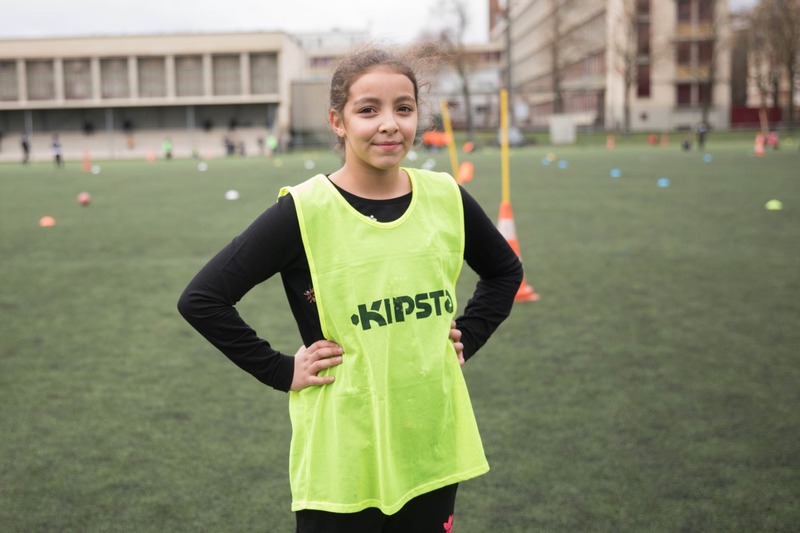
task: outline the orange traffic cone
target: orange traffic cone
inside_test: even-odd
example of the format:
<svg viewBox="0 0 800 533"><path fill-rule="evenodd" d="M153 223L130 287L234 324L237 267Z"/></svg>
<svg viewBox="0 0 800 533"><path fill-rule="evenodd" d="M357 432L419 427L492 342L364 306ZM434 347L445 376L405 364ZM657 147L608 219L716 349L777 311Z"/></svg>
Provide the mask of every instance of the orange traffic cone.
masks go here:
<svg viewBox="0 0 800 533"><path fill-rule="evenodd" d="M520 259L521 257L519 246L517 239L512 210L510 202L501 201L497 227L501 234L505 237L509 244ZM527 284L524 276L514 300L515 302L536 301L540 300L540 295L536 293L532 286Z"/></svg>
<svg viewBox="0 0 800 533"><path fill-rule="evenodd" d="M89 151L85 149L84 153L82 166L82 170L88 173L91 169L91 161L89 153Z"/></svg>
<svg viewBox="0 0 800 533"><path fill-rule="evenodd" d="M606 142L606 148L610 150L614 149L616 144L615 137L614 135L607 135Z"/></svg>
<svg viewBox="0 0 800 533"><path fill-rule="evenodd" d="M765 155L765 136L760 133L755 136L754 153L756 157L761 157Z"/></svg>

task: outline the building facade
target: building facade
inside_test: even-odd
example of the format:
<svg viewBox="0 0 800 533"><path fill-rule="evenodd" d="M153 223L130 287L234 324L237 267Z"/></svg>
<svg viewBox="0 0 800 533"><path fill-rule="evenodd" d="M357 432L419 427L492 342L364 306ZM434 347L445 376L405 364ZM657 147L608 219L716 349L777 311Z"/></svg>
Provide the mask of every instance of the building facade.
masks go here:
<svg viewBox="0 0 800 533"><path fill-rule="evenodd" d="M203 135L214 135L214 142L220 145L222 132L234 133L242 129L269 131L288 131L290 124L289 108L291 81L304 76L305 66L301 48L289 35L279 32L262 33L203 34L0 40L0 130L6 134L25 133L34 138L55 134L85 136L81 145L92 145L92 137L103 137L102 146L108 146L114 156L136 149L136 132L160 130L179 137L175 142L176 151L190 151Z"/></svg>
<svg viewBox="0 0 800 533"><path fill-rule="evenodd" d="M616 131L668 131L692 128L703 120L715 128L726 129L729 125L731 99L730 80L730 37L727 2L723 0L511 0L507 17L496 0L490 0L492 41L505 43L504 78L509 86L515 118L519 127L546 127L552 115L568 115L576 125Z"/></svg>
<svg viewBox="0 0 800 533"><path fill-rule="evenodd" d="M47 150L53 133L72 138L63 143L66 157L73 157L88 149L101 150L112 157L138 156L157 150L166 135L172 139L176 157L200 152L219 154L232 137L237 146L263 147L265 136L274 135L297 146L320 146L331 142L326 119L328 80L340 57L370 39L367 31L336 31L294 35L278 32L120 36L0 40L0 133L7 139L27 133L35 150ZM440 101L447 101L455 128L467 127L468 105L474 129L495 129L499 123L499 88L509 87L512 126L522 129L547 129L554 114L580 127L613 131L688 131L704 120L711 128L724 129L730 127L733 35L726 0L488 0L491 42L464 46L465 77L451 64L443 64L433 74L429 98L431 114L437 114Z"/></svg>

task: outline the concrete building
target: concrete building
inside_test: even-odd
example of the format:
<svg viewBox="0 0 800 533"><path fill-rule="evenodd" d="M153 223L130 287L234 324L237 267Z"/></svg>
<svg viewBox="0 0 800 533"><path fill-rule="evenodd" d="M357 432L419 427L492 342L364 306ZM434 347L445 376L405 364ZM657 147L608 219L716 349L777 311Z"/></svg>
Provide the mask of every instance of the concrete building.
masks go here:
<svg viewBox="0 0 800 533"><path fill-rule="evenodd" d="M69 38L0 40L0 128L5 140L0 159L13 160L19 156L18 139L24 133L28 135L35 160L49 159L52 134L60 137L66 159L80 159L86 151L98 157L133 158L162 156L162 142L171 139L175 157L224 155L227 143L237 153L253 154L264 148L266 136L273 134L296 147L332 147L333 141L327 121L329 80L338 61L352 49L371 40L368 31L334 31L289 35L281 32L115 36L93 36ZM473 120L476 128L496 128L498 123L500 46L491 44L468 45L465 52ZM438 114L441 99L451 104L451 118L457 128L467 122L462 80L451 65L442 64L428 80L431 84L426 114Z"/></svg>
<svg viewBox="0 0 800 533"><path fill-rule="evenodd" d="M509 85L514 116L519 127L547 128L552 115L568 115L576 125L609 130L668 131L694 128L701 120L706 120L713 128L724 129L729 126L731 98L730 81L730 37L727 2L723 0L506 0L511 5L508 18L499 0L489 0L492 42L504 43L507 51L503 62L504 78Z"/></svg>
<svg viewBox="0 0 800 533"><path fill-rule="evenodd" d="M293 38L282 32L261 33L203 34L0 40L0 128L8 146L10 137L28 133L35 154L49 149L51 135L60 134L67 159L92 148L114 157L136 157L160 149L162 138L171 137L176 156L186 156L197 150L220 153L224 151L223 137L227 135L236 147L256 146L257 137L272 132L284 132L290 129L290 99L291 81L305 76L305 63L302 50Z"/></svg>
<svg viewBox="0 0 800 533"><path fill-rule="evenodd" d="M281 32L115 36L0 40L0 159L15 159L20 153L14 146L22 133L30 135L34 158L50 157L51 135L59 134L66 159L75 159L87 151L112 157L160 156L162 141L171 138L175 157L225 154L225 143L249 154L264 148L264 137L273 134L300 147L330 145L331 138L326 119L328 81L338 59L370 38L367 31L338 31L292 35ZM726 0L489 0L490 43L466 45L465 52L471 112L475 129L495 129L499 123L499 88L510 87L512 125L524 129L547 129L555 115L578 126L597 130L668 131L693 129L702 119L718 130L730 127L732 34ZM463 79L452 65L442 64L433 74L429 102L435 115L441 100L447 100L455 128L465 128L467 115Z"/></svg>
<svg viewBox="0 0 800 533"><path fill-rule="evenodd" d="M352 31L338 29L328 32L315 32L295 34L293 37L302 49L305 65L303 77L292 80L291 99L291 130L293 138L293 145L299 148L334 146L334 139L327 121L328 113L330 79L340 59L355 48L369 41L371 37L367 31Z"/></svg>

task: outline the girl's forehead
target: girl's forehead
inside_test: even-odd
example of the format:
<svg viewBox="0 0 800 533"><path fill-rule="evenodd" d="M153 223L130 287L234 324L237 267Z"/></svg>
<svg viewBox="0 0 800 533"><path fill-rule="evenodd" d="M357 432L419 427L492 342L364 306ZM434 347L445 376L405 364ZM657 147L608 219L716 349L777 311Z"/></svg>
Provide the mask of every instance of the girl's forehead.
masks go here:
<svg viewBox="0 0 800 533"><path fill-rule="evenodd" d="M414 88L412 80L406 75L394 69L383 67L376 67L365 72L353 80L349 88L349 95L352 96L356 93L369 92L388 89L398 91L410 91L413 96Z"/></svg>
<svg viewBox="0 0 800 533"><path fill-rule="evenodd" d="M364 78L377 79L387 79L397 77L401 77L407 80L411 83L411 79L404 73L392 67L382 65L373 67L361 73L353 79L351 86Z"/></svg>

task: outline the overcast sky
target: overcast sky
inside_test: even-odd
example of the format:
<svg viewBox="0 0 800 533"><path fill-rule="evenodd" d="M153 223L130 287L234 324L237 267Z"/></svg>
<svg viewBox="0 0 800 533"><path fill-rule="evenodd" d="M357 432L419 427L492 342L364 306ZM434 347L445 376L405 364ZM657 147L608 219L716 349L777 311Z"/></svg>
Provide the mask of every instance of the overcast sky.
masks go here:
<svg viewBox="0 0 800 533"><path fill-rule="evenodd" d="M176 0L18 0L0 9L0 38L25 37L47 37L83 35L147 34L180 32L265 31L279 30L294 33L326 31L336 28L343 30L369 31L373 37L400 43L411 41L424 31L447 25L448 19L437 6L453 0L397 0L386 2L370 0ZM469 22L467 42L478 43L488 42L488 0L462 0L469 8ZM729 0L732 8L752 5L757 0Z"/></svg>
<svg viewBox="0 0 800 533"><path fill-rule="evenodd" d="M397 0L390 2L370 0L165 0L19 0L0 10L0 38L23 37L46 37L84 35L145 34L182 32L251 31L269 31L278 30L294 33L326 31L336 28L344 30L369 31L372 36L400 43L414 40L420 32L442 23L442 11L436 9L441 0ZM466 2L470 13L468 42L486 42L488 38L488 0L461 0Z"/></svg>

